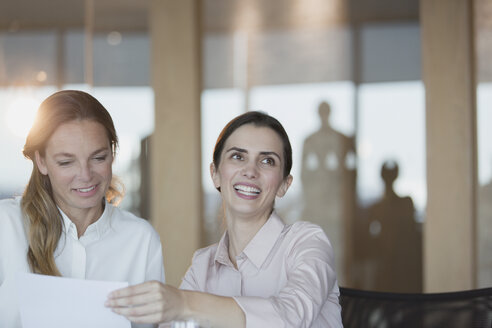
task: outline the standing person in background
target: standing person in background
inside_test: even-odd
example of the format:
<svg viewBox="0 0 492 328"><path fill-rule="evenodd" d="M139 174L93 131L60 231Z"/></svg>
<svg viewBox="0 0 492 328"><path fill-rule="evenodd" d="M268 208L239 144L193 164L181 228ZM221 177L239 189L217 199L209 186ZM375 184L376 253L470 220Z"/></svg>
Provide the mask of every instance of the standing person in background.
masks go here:
<svg viewBox="0 0 492 328"><path fill-rule="evenodd" d="M227 228L219 243L197 251L179 289L156 282L149 282L116 291L110 294L107 304L117 313L124 315L133 321L159 323L174 320L194 320L204 327L342 327L339 301L339 292L334 265L334 255L328 238L319 226L306 222L298 222L287 226L274 211L275 198L284 196L292 182L290 171L292 164L292 149L287 135L281 124L274 118L263 113L252 111L237 117L227 124L218 138L210 168L212 179L222 198Z"/></svg>
<svg viewBox="0 0 492 328"><path fill-rule="evenodd" d="M12 328L21 326L14 278L18 272L26 272L83 279L124 281L135 284L150 280L164 281L164 273L161 243L158 235L148 222L116 207L116 203L122 196L112 175L112 165L118 144L118 140L112 119L106 109L93 97L85 92L68 90L55 93L46 99L39 108L36 119L27 137L23 153L33 164L31 178L21 198L0 201L0 326Z"/></svg>
<svg viewBox="0 0 492 328"><path fill-rule="evenodd" d="M348 222L351 222L353 209L355 205L355 158L354 139L339 132L332 126L330 119L333 115L331 105L327 102L321 102L318 107L318 113L320 121L320 128L304 140L302 152L301 179L303 190L304 205L301 217L305 220L318 224L324 230L337 254L336 263L339 281L342 283L347 276L345 259L346 247L346 234Z"/></svg>

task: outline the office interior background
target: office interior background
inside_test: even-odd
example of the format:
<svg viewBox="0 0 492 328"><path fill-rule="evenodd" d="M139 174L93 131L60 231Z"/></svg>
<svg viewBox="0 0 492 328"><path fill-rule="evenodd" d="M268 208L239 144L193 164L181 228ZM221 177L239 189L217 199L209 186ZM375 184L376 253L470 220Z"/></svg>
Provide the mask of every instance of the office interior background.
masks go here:
<svg viewBox="0 0 492 328"><path fill-rule="evenodd" d="M179 0L21 0L0 2L0 198L21 195L32 167L22 156L22 146L38 105L46 96L60 89L80 89L90 92L104 104L114 119L121 142L113 170L126 185L126 197L120 206L150 220L161 235L168 281L176 286L190 262L193 250L218 241L224 228L219 195L210 180L209 169L214 143L222 127L235 116L248 110L262 110L280 119L289 134L293 148L293 185L285 197L276 202L276 209L287 223L306 219L323 226L334 247L340 285L360 289L406 292L441 291L488 287L492 285L492 74L492 0L398 0Z"/></svg>

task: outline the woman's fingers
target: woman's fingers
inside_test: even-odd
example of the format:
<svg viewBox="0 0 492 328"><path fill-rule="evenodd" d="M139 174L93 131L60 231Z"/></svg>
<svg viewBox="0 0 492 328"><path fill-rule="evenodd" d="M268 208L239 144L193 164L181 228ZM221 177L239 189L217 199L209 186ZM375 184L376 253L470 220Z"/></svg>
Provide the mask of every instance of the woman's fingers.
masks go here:
<svg viewBox="0 0 492 328"><path fill-rule="evenodd" d="M140 294L136 294L123 297L111 298L106 301L105 305L109 307L128 307L142 305L150 303L160 302L164 302L164 295L157 291L151 291L149 292Z"/></svg>
<svg viewBox="0 0 492 328"><path fill-rule="evenodd" d="M161 282L155 281L149 281L140 284L128 287L111 292L108 296L109 299L114 299L123 297L134 296L134 295L147 293L155 290L159 290L162 286Z"/></svg>
<svg viewBox="0 0 492 328"><path fill-rule="evenodd" d="M152 324L158 323L167 322L171 320L166 320L162 315L161 313L154 313L154 314L137 317L128 316L127 319L135 323L154 323Z"/></svg>
<svg viewBox="0 0 492 328"><path fill-rule="evenodd" d="M114 312L124 316L133 322L142 323L158 323L173 320L181 315L183 311L184 302L182 293L177 289L171 286L155 281L152 281L114 291L108 295L108 299L105 304L107 307L111 307Z"/></svg>
<svg viewBox="0 0 492 328"><path fill-rule="evenodd" d="M163 309L163 305L159 303L152 303L133 307L119 307L111 309L116 313L122 315L126 317L130 320L137 323L157 323L165 320Z"/></svg>

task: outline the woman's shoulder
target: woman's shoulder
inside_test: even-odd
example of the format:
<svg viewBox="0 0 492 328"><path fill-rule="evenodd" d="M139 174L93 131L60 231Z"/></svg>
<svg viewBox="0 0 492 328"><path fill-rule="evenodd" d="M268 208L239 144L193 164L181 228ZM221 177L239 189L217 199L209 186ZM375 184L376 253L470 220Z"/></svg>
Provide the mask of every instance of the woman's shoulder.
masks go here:
<svg viewBox="0 0 492 328"><path fill-rule="evenodd" d="M21 197L12 197L8 198L2 199L0 201L0 210L5 211L11 210L15 211L16 210L20 210Z"/></svg>
<svg viewBox="0 0 492 328"><path fill-rule="evenodd" d="M285 259L294 266L303 261L311 260L322 261L331 265L334 264L334 257L333 248L325 232L319 225L305 221L298 221L286 227L283 243L285 244L284 253Z"/></svg>
<svg viewBox="0 0 492 328"><path fill-rule="evenodd" d="M0 200L0 245L0 251L3 247L5 251L11 252L16 250L9 249L11 247L18 248L18 247L22 248L19 243L25 246L26 242L26 231L21 209L21 197L13 198Z"/></svg>
<svg viewBox="0 0 492 328"><path fill-rule="evenodd" d="M193 256L191 265L188 269L184 277L180 286L181 289L201 291L203 292L208 291L206 286L208 281L209 277L214 276L215 270L213 270L214 265L215 261L215 256L217 249L218 244L214 244L207 247L202 248L195 251Z"/></svg>
<svg viewBox="0 0 492 328"><path fill-rule="evenodd" d="M306 221L298 221L285 226L283 233L284 237L284 241L288 243L291 247L296 248L302 245L309 245L310 248L315 246L325 248L332 248L331 243L328 238L325 232L319 225Z"/></svg>
<svg viewBox="0 0 492 328"><path fill-rule="evenodd" d="M150 222L128 211L118 207L111 204L107 204L107 211L110 216L111 225L120 229L131 230L134 234L139 232L144 233L157 234L157 233L150 223Z"/></svg>
<svg viewBox="0 0 492 328"><path fill-rule="evenodd" d="M285 231L289 234L291 234L295 236L301 236L319 234L325 235L324 231L319 225L306 221L297 221L291 224L287 225L286 226Z"/></svg>
<svg viewBox="0 0 492 328"><path fill-rule="evenodd" d="M204 264L208 265L212 264L215 259L218 247L218 243L216 243L209 246L202 248L199 249L195 251L193 256L192 263L193 265L197 265Z"/></svg>
<svg viewBox="0 0 492 328"><path fill-rule="evenodd" d="M14 198L9 198L0 200L0 224L3 225L8 223L13 224L11 223L23 224L21 219L22 215L21 206L21 197L16 197Z"/></svg>

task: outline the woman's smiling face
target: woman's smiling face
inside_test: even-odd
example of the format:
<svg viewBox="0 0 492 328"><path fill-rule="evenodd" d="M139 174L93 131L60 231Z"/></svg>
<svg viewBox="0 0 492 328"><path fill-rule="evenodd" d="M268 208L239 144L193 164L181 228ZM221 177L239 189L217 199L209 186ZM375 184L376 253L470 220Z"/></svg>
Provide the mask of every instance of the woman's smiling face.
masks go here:
<svg viewBox="0 0 492 328"><path fill-rule="evenodd" d="M268 127L259 127L252 124L246 124L236 129L226 141L220 158L220 163L217 169L211 163L211 174L216 188L220 188L221 194L227 215L254 216L268 217L273 208L275 197L282 197L288 189L292 180L291 176L283 177L284 158L282 141L275 131Z"/></svg>
<svg viewBox="0 0 492 328"><path fill-rule="evenodd" d="M73 121L60 125L55 131L47 143L44 156L36 152L36 161L41 173L49 176L56 204L70 217L72 213L91 210L102 211L102 201L110 185L112 177L112 167L113 157L110 142L105 129L100 123L88 120Z"/></svg>

